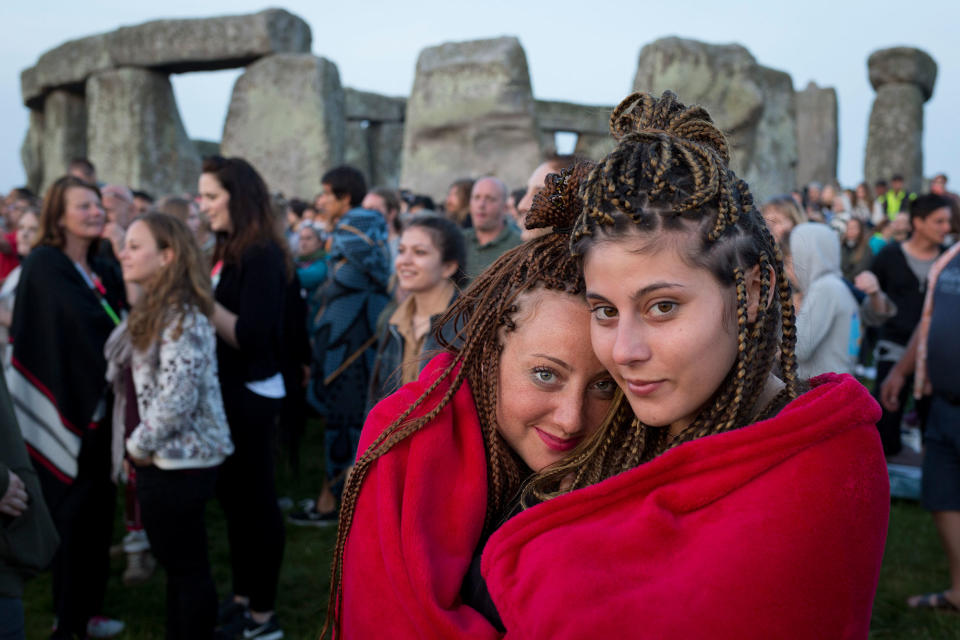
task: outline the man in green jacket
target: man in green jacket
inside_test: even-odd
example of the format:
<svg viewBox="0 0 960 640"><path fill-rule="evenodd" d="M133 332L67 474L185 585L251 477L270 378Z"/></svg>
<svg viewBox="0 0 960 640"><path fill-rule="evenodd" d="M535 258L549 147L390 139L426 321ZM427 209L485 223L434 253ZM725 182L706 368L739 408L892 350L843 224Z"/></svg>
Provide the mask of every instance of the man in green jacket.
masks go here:
<svg viewBox="0 0 960 640"><path fill-rule="evenodd" d="M53 557L59 542L55 527L43 499L39 481L29 459L14 413L11 399L7 389L4 376L0 372L0 638L25 639L22 597L25 580L48 566Z"/></svg>

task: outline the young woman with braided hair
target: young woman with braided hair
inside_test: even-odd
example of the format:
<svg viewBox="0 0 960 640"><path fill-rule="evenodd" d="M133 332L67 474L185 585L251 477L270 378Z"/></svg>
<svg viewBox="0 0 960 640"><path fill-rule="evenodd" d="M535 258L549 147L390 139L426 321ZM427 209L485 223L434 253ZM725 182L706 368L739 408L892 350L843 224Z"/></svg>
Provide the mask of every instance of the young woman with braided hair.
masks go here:
<svg viewBox="0 0 960 640"><path fill-rule="evenodd" d="M484 549L482 573L510 638L695 638L866 638L884 545L889 506L889 483L875 424L880 412L866 390L848 375L827 374L806 382L796 379L795 316L780 254L746 186L729 168L728 144L703 108L683 106L671 92L658 97L632 94L613 111L610 128L619 144L580 184L584 208L572 234L572 250L582 260L593 347L624 393L608 422L564 461L543 471L526 486L524 497L553 498L512 518L495 532ZM783 380L772 374L777 363Z"/></svg>
<svg viewBox="0 0 960 640"><path fill-rule="evenodd" d="M589 347L589 317L578 267L569 252L569 232L580 209L576 186L589 167L551 178L553 188L544 193L529 213L528 226L558 229L504 254L459 297L439 324L453 323L458 338L450 345L437 333L446 351L429 362L419 378L378 404L369 414L360 443L360 454L344 492L327 620L336 638L496 638L501 634L479 611L485 603L481 580L465 580L472 565L477 568L485 539L519 506L519 490L525 478L558 462L605 420L617 390Z"/></svg>

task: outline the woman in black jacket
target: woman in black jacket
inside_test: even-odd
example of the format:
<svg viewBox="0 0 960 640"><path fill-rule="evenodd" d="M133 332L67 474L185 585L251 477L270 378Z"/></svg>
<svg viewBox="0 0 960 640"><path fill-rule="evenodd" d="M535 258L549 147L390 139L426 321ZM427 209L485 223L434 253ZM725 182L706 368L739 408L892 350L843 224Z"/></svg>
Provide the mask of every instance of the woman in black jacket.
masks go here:
<svg viewBox="0 0 960 640"><path fill-rule="evenodd" d="M282 374L282 328L285 291L292 269L270 207L269 191L259 173L242 158L206 157L199 181L200 205L217 237L212 274L216 303L212 320L217 333L217 355L222 397L236 452L223 463L217 479L217 494L226 515L233 583L233 596L221 606L219 620L223 637L282 637L274 609L284 545L284 527L276 497L273 456L274 431L285 392Z"/></svg>

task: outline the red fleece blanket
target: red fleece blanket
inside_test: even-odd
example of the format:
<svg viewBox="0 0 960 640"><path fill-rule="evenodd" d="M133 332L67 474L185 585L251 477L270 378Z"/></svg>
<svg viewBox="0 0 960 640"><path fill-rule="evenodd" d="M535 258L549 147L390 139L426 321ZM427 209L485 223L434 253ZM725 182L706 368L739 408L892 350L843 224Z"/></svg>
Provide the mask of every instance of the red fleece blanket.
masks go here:
<svg viewBox="0 0 960 640"><path fill-rule="evenodd" d="M816 379L817 387L789 405L774 419L677 447L650 463L600 483L534 507L511 519L492 536L483 554L483 573L508 631L507 638L866 638L884 543L889 509L889 484L875 423L880 410L863 387L849 376L826 375ZM469 386L463 385L450 405L428 426L374 463L357 501L353 527L346 546L341 617L344 638L497 638L501 635L477 612L461 603L459 591L481 533L486 501L486 465L479 423ZM427 388L451 359L441 354L427 366L420 378L380 403L369 415L361 441L361 451ZM444 383L420 412L425 414L447 388Z"/></svg>
<svg viewBox="0 0 960 640"><path fill-rule="evenodd" d="M889 513L889 480L875 424L881 412L864 388L853 377L828 374L812 381L816 386L770 420L679 446L651 462L601 483L533 507L507 522L491 537L484 551L481 570L511 639L653 638L866 638L885 540Z"/></svg>
<svg viewBox="0 0 960 640"><path fill-rule="evenodd" d="M461 603L459 592L481 534L486 506L487 472L481 430L469 384L464 384L437 418L411 438L404 440L372 466L357 500L353 523L345 550L341 620L344 638L439 639L486 639L501 636L477 611ZM453 358L443 353L429 362L418 381L408 384L378 404L368 415L358 450L364 452L373 440L421 395ZM445 381L415 415L426 414L449 388Z"/></svg>

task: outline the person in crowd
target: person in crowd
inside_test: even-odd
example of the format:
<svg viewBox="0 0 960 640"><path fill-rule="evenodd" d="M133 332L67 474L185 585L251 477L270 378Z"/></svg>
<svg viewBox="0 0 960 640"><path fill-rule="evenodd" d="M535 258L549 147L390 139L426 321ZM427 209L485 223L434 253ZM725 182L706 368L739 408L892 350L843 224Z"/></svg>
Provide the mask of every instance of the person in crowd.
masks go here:
<svg viewBox="0 0 960 640"><path fill-rule="evenodd" d="M873 253L870 247L870 234L865 222L859 217L853 216L846 222L841 249L841 263L843 278L852 283L857 275L870 267L873 259Z"/></svg>
<svg viewBox="0 0 960 640"><path fill-rule="evenodd" d="M217 599L208 556L204 514L207 501L215 495L217 469L233 451L217 373L216 338L210 318L214 310L213 294L200 251L186 225L175 217L156 212L137 218L129 227L120 257L125 281L143 289L127 320L133 379L140 422L125 441L126 453L137 468L136 487L144 525L156 557L167 572L166 638L212 638L217 616Z"/></svg>
<svg viewBox="0 0 960 640"><path fill-rule="evenodd" d="M119 320L126 301L123 285L99 256L98 245L106 221L97 186L70 175L56 180L46 193L40 224L38 244L23 263L12 320L13 355L7 381L18 408L17 418L39 475L44 495L62 542L53 563L53 602L56 618L55 639L119 634L124 624L101 616L109 568L109 551L116 491L110 477L110 433L109 420L111 399L105 385L104 343Z"/></svg>
<svg viewBox="0 0 960 640"><path fill-rule="evenodd" d="M526 229L525 220L536 195L544 189L546 177L552 173L558 174L564 169L568 169L583 159L573 154L553 154L535 168L528 181L524 195L517 203L517 210L518 214L517 225L520 229L523 240L527 240L539 233L547 232L541 229L536 230Z"/></svg>
<svg viewBox="0 0 960 640"><path fill-rule="evenodd" d="M286 202L284 216L285 223L284 230L284 234L288 243L288 249L292 255L298 255L299 232L303 221L303 212L309 206L305 201L293 198Z"/></svg>
<svg viewBox="0 0 960 640"><path fill-rule="evenodd" d="M325 236L321 229L312 224L302 224L299 233L298 247L299 251L295 261L298 277L309 301L320 286L326 280L328 269L326 258L325 243Z"/></svg>
<svg viewBox="0 0 960 640"><path fill-rule="evenodd" d="M791 196L785 195L771 198L763 204L761 209L764 221L775 240L781 247L785 246L791 230L798 225L804 222L803 213Z"/></svg>
<svg viewBox="0 0 960 640"><path fill-rule="evenodd" d="M910 203L917 198L917 194L912 192L906 192L904 178L901 174L894 174L891 179L889 188L880 197L883 207L883 211L889 219L893 219L900 211L908 211L910 207Z"/></svg>
<svg viewBox="0 0 960 640"><path fill-rule="evenodd" d="M869 244L871 254L875 256L884 247L891 241L893 229L892 222L884 217L878 226L874 227L874 231L870 237Z"/></svg>
<svg viewBox="0 0 960 640"><path fill-rule="evenodd" d="M702 107L684 107L671 92L659 97L634 93L613 110L610 127L619 144L579 186L584 205L570 244L582 261L593 348L622 391L612 417L565 459L536 475L524 489L530 501L550 498L508 520L487 540L481 571L505 627L535 638L631 637L639 627L650 637L685 638L712 636L806 638L837 634L867 637L889 517L889 481L874 423L879 413L865 388L851 376L828 375L812 380L809 393L795 371L795 314L777 246L753 203L749 187L730 170L728 143ZM570 582L581 581L605 596L587 603ZM777 360L783 379L771 374ZM703 584L725 585L704 591Z"/></svg>
<svg viewBox="0 0 960 640"><path fill-rule="evenodd" d="M888 240L888 244L891 242L904 243L910 237L912 228L911 217L909 213L904 210L895 215L890 225L890 235Z"/></svg>
<svg viewBox="0 0 960 640"><path fill-rule="evenodd" d="M518 228L523 229L520 225L520 218L517 205L524 197L526 192L526 188L520 188L511 191L508 196L507 201L507 215L509 220Z"/></svg>
<svg viewBox="0 0 960 640"><path fill-rule="evenodd" d="M589 346L589 314L584 303L582 278L568 248L570 227L579 212L578 183L589 164L552 179L550 189L537 197L527 217L530 227L563 229L537 238L503 254L454 303L439 324L456 326L457 342L439 341L446 350L429 363L417 379L379 403L367 418L356 466L345 491L333 568L328 619L336 638L372 638L388 627L392 638L499 638L495 610L484 596L478 561L486 539L517 506L516 493L529 475L561 460L603 422L615 394L612 382Z"/></svg>
<svg viewBox="0 0 960 640"><path fill-rule="evenodd" d="M852 373L859 350L860 320L857 301L841 275L841 246L835 232L823 223L803 223L794 228L788 237L793 275L791 279L802 294L802 304L796 318L796 341L797 375L802 379L808 379L824 373Z"/></svg>
<svg viewBox="0 0 960 640"><path fill-rule="evenodd" d="M234 594L221 605L218 615L220 637L281 637L282 631L274 611L284 546L284 527L276 496L273 453L273 439L285 389L281 372L283 348L282 324L285 294L292 270L285 248L286 244L275 221L267 188L260 174L243 158L212 156L204 160L198 186L200 204L217 238L212 272L215 302L212 321L216 330L218 371L224 405L235 450L218 472L216 492L226 516Z"/></svg>
<svg viewBox="0 0 960 640"><path fill-rule="evenodd" d="M927 194L911 202L909 215L912 231L907 241L890 243L877 254L869 271L876 276L880 287L891 299L897 310L896 314L880 327L876 352L877 380L884 380L892 368L901 358L912 333L920 320L926 282L931 266L942 251L942 243L950 228L950 215L949 202L941 196ZM902 447L900 432L903 413L902 408L907 399L907 389L903 389L899 403L900 409L893 411L885 408L878 425L885 453L890 456L898 454ZM923 400L916 403L922 426L925 418L928 402ZM875 396L880 400L880 390L878 386Z"/></svg>
<svg viewBox="0 0 960 640"><path fill-rule="evenodd" d="M133 202L133 212L135 216L141 216L148 212L154 205L155 199L149 192L141 190L132 190Z"/></svg>
<svg viewBox="0 0 960 640"><path fill-rule="evenodd" d="M23 599L25 582L47 568L54 556L58 541L55 527L43 498L39 478L32 465L18 425L4 376L0 374L0 534L5 542L0 548L0 638L7 640L26 640Z"/></svg>
<svg viewBox="0 0 960 640"><path fill-rule="evenodd" d="M113 256L118 256L123 247L124 234L131 221L136 214L133 194L130 189L122 185L108 184L102 188L103 200L103 205L106 215L106 223L104 227L104 239L109 240L109 245L104 244L105 249L109 246Z"/></svg>
<svg viewBox="0 0 960 640"><path fill-rule="evenodd" d="M450 186L444 204L444 211L446 216L464 228L469 228L472 224L470 216L470 197L474 184L474 180L469 178L455 180Z"/></svg>
<svg viewBox="0 0 960 640"><path fill-rule="evenodd" d="M466 251L461 228L451 220L435 216L421 216L413 219L406 227L401 235L394 267L399 286L409 294L384 323L379 335L377 354L371 378L368 405L372 406L398 389L401 385L413 382L431 357L441 350L433 334L439 329L439 318L456 298L460 289L465 286Z"/></svg>
<svg viewBox="0 0 960 640"><path fill-rule="evenodd" d="M471 280L475 278L501 255L522 242L520 232L507 222L506 214L507 186L497 178L489 176L478 179L473 186L469 203L472 226L465 233L467 252L467 273Z"/></svg>
<svg viewBox="0 0 960 640"><path fill-rule="evenodd" d="M870 224L873 216L875 201L868 182L860 182L852 192L851 203L851 216L859 219L865 225Z"/></svg>
<svg viewBox="0 0 960 640"><path fill-rule="evenodd" d="M818 182L813 181L807 184L804 190L803 206L805 218L810 221L817 221L822 222L824 221L821 209L822 192L823 186Z"/></svg>
<svg viewBox="0 0 960 640"><path fill-rule="evenodd" d="M326 478L317 501L291 516L323 524L333 524L337 521L338 499L347 473L353 463L364 418L370 377L376 353L375 323L389 300L387 289L390 270L386 223L381 213L360 208L367 191L363 174L351 166L340 166L330 170L321 177L323 192L319 202L330 227L329 271L327 279L315 294L317 308L321 310L311 327L313 358L307 396L309 404L325 419Z"/></svg>
<svg viewBox="0 0 960 640"><path fill-rule="evenodd" d="M5 369L8 365L8 356L9 329L12 322L13 310L22 267L18 265L7 277L0 288L0 364ZM28 211L19 217L16 235L16 246L20 261L24 261L38 239L40 219L33 211Z"/></svg>
<svg viewBox="0 0 960 640"><path fill-rule="evenodd" d="M924 441L925 445L921 490L921 503L931 512L948 560L949 587L942 591L910 597L907 602L910 607L960 611L960 475L960 445L957 434L957 426L960 422L960 378L956 373L956 364L960 355L960 343L955 328L960 305L960 244L955 244L934 263L929 272L921 320L914 332L903 355L881 384L881 399L886 410L897 411L901 409L904 389L910 377L914 375L913 398L931 396L931 404Z"/></svg>
<svg viewBox="0 0 960 640"><path fill-rule="evenodd" d="M405 213L410 217L417 214L433 214L436 209L435 203L429 195L423 194L411 194L407 201L407 209Z"/></svg>
<svg viewBox="0 0 960 640"><path fill-rule="evenodd" d="M946 189L948 178L945 173L939 173L932 178L930 184L930 192L947 198L951 204L951 233L954 237L954 241L960 238L960 195Z"/></svg>
<svg viewBox="0 0 960 640"><path fill-rule="evenodd" d="M84 157L74 157L68 164L67 171L67 175L73 176L89 184L95 185L99 186L96 169L93 163L88 159Z"/></svg>
<svg viewBox="0 0 960 640"><path fill-rule="evenodd" d="M391 265L396 257L400 234L402 227L400 219L400 198L396 190L384 187L375 187L368 192L361 204L362 208L380 212L384 217L387 228Z"/></svg>

